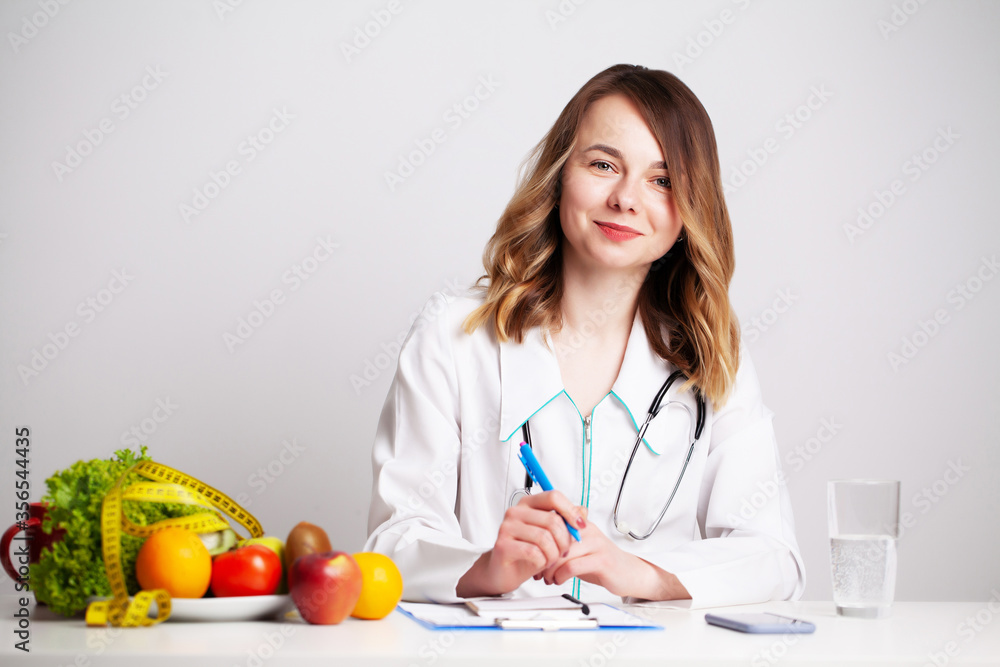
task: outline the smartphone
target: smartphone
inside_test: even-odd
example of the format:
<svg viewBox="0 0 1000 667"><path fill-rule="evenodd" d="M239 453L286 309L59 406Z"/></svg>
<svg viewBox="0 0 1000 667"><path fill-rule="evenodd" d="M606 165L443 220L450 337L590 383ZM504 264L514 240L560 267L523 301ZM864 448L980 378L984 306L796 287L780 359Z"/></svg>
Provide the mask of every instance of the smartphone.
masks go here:
<svg viewBox="0 0 1000 667"><path fill-rule="evenodd" d="M770 613L740 613L724 615L709 614L705 614L705 620L711 624L746 633L769 634L804 633L811 633L815 631L815 625L807 621L792 618Z"/></svg>

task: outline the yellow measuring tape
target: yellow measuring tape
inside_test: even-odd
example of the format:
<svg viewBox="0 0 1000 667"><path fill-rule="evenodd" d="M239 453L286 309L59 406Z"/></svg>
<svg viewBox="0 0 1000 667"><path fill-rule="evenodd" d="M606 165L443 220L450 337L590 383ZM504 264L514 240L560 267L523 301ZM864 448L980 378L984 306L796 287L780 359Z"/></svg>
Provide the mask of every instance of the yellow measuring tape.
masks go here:
<svg viewBox="0 0 1000 667"><path fill-rule="evenodd" d="M146 537L163 528L180 527L199 533L212 532L229 528L228 517L247 529L253 538L263 536L263 530L257 519L226 495L194 478L167 466L151 461L141 461L128 469L105 496L102 506L101 524L105 569L113 595L112 599L92 602L86 610L86 625L125 627L150 626L167 619L171 609L170 594L165 590L140 591L133 599L129 598L121 562L121 531L133 536ZM125 516L122 505L125 500L144 502L173 503L197 505L209 508L209 512L167 519L148 525L135 524ZM123 490L124 481L133 472L153 481L135 483ZM157 604L156 618L149 617L149 609L154 600Z"/></svg>

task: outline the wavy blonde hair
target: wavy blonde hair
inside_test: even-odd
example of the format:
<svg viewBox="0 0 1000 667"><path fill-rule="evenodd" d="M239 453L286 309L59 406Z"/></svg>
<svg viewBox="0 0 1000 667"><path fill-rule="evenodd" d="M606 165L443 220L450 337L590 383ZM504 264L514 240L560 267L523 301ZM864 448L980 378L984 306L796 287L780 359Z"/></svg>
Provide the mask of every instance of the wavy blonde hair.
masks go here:
<svg viewBox="0 0 1000 667"><path fill-rule="evenodd" d="M498 340L521 342L528 329L539 326L553 333L561 329L562 261L561 245L563 240L558 211L561 171L574 148L577 131L588 108L599 99L617 93L634 102L660 146L667 164L674 198L686 238L653 264L639 292L638 309L648 338L655 353L685 372L693 385L718 408L727 400L739 363L739 327L727 293L735 264L730 220L724 198L714 131L707 112L692 91L671 73L629 65L616 65L596 75L577 92L522 167L520 182L483 254L485 273L476 284L485 289L485 302L470 314L463 325L469 334L481 326L491 326Z"/></svg>

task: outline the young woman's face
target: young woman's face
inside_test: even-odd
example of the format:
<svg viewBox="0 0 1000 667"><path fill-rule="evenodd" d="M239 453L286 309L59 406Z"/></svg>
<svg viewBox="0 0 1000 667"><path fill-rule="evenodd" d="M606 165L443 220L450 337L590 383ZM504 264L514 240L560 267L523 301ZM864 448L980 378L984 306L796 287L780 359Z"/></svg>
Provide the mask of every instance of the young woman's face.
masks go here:
<svg viewBox="0 0 1000 667"><path fill-rule="evenodd" d="M658 143L633 103L625 96L616 94L602 98L589 107L578 130L576 145L562 172L562 190L559 205L561 227L567 241L563 252L573 255L566 260L581 262L584 267L598 269L633 269L646 268L666 253L677 239L682 227L670 187L669 172Z"/></svg>

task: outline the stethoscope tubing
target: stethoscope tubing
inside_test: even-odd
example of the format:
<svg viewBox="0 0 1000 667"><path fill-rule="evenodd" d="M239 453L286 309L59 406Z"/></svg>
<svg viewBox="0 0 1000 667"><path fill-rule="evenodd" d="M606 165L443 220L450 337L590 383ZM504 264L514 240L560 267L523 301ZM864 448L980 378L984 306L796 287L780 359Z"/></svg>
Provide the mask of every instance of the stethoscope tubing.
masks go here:
<svg viewBox="0 0 1000 667"><path fill-rule="evenodd" d="M643 535L637 534L619 523L618 512L621 498L629 472L645 433L651 421L659 412L663 404L663 400L670 388L679 378L686 377L683 371L677 370L670 374L653 399L644 422L638 431L637 437L620 483L612 516L616 530L636 540L646 540L657 529L675 497L690 461L696 444L700 438L704 427L706 407L702 394L696 389L696 404L697 410L692 437L685 459L669 497L651 528ZM524 487L513 492L510 501L511 506L515 503L519 495L529 495L532 487L531 476L526 474ZM530 425L526 420L522 427L523 441L531 446ZM687 410L690 417L690 407L680 404Z"/></svg>

